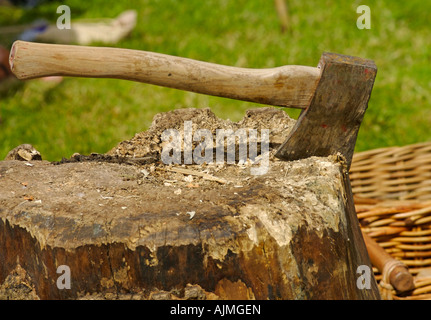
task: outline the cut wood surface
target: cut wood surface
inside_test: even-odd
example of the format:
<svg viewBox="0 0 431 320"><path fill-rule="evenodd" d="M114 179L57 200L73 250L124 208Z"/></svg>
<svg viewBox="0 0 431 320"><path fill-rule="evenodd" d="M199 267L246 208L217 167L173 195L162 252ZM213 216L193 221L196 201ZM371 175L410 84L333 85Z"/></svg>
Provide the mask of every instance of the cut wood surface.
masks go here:
<svg viewBox="0 0 431 320"><path fill-rule="evenodd" d="M16 41L11 49L10 62L12 71L20 79L28 79L47 76L63 76L116 78L141 82L199 93L271 105L298 108L304 108L308 107L320 77L320 69L313 67L291 65L265 69L238 68L157 53L119 48L96 47L33 43L21 41Z"/></svg>
<svg viewBox="0 0 431 320"><path fill-rule="evenodd" d="M46 299L339 299L379 299L379 293L373 275L370 289L358 289L358 265L371 266L357 221L345 168L336 157L320 158L316 157L290 162L280 161L274 157L275 151L292 125L292 121L280 110L265 108L248 114L238 124L218 119L208 110L178 110L158 115L149 130L121 143L107 154L95 158L75 156L57 163L9 160L0 163L0 297L17 296L23 287L23 297ZM160 134L167 126L176 127L191 119L194 123L217 127L250 127L272 128L269 171L262 175L250 175L253 163L186 165L168 166L157 160L142 164L130 164L116 159L134 151L141 157L157 154L160 149ZM70 268L71 289L59 289L57 268L65 265ZM207 177L217 177L215 182Z"/></svg>

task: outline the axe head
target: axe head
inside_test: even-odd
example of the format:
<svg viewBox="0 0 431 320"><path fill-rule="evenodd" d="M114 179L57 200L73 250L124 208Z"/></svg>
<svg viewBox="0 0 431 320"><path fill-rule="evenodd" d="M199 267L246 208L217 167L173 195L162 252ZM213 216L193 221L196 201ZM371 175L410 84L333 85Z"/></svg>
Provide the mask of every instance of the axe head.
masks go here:
<svg viewBox="0 0 431 320"><path fill-rule="evenodd" d="M310 104L301 114L289 135L276 154L279 159L291 161L314 156L328 157L326 156L341 154L346 159L347 169L350 168L358 132L365 112L367 108L377 71L377 67L373 61L355 57L331 53L323 53L318 66L321 71L321 76Z"/></svg>

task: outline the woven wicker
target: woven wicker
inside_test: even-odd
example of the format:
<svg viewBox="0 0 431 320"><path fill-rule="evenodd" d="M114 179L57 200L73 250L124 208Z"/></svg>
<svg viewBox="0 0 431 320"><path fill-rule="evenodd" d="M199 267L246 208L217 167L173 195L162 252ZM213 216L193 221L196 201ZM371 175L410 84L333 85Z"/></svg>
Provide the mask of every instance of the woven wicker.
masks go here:
<svg viewBox="0 0 431 320"><path fill-rule="evenodd" d="M357 214L362 230L372 238L394 258L404 263L414 277L415 290L405 293L401 293L391 290L390 295L385 290L385 297L389 299L431 299L431 142L399 147L382 148L354 154L350 172L350 176ZM376 280L381 283L382 276L380 270L374 269Z"/></svg>
<svg viewBox="0 0 431 320"><path fill-rule="evenodd" d="M431 199L431 142L417 144L401 147L394 147L371 150L354 154L350 173L350 177L352 184L353 193L358 196L381 199L411 199L422 200Z"/></svg>

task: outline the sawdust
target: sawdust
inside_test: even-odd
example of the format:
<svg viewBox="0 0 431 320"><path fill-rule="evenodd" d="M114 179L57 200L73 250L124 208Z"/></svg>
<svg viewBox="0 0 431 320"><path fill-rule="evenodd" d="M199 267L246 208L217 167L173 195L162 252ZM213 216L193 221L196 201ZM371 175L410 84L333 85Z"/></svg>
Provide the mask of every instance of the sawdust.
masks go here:
<svg viewBox="0 0 431 320"><path fill-rule="evenodd" d="M131 139L122 142L108 152L107 155L114 155L124 157L128 157L143 158L151 156L155 156L159 158L163 148L163 145L161 137L163 132L167 129L177 130L182 137L184 136L184 123L191 120L194 134L199 129L208 129L215 137L217 129L230 130L236 131L241 128L262 129L270 129L270 144L273 148L280 145L285 139L288 133L294 126L295 120L290 118L285 112L280 109L269 107L255 109L248 110L242 120L238 122L234 122L218 118L209 108L201 109L180 109L158 114L154 118L151 127L146 131L138 133Z"/></svg>

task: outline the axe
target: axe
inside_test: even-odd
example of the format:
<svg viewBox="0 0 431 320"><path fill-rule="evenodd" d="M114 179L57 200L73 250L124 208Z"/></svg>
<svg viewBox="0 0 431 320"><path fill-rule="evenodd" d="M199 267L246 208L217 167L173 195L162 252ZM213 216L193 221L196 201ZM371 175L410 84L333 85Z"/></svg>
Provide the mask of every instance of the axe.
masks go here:
<svg viewBox="0 0 431 320"><path fill-rule="evenodd" d="M347 168L350 167L359 128L368 105L377 70L376 66L372 60L332 53L323 53L317 67L291 65L264 69L238 68L151 52L117 48L97 47L35 43L16 41L12 46L9 60L11 69L18 79L29 79L48 76L65 76L124 79L204 94L270 105L303 109L294 127L275 155L282 160L297 160L313 156L325 157L339 154L345 157Z"/></svg>

